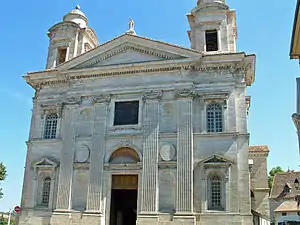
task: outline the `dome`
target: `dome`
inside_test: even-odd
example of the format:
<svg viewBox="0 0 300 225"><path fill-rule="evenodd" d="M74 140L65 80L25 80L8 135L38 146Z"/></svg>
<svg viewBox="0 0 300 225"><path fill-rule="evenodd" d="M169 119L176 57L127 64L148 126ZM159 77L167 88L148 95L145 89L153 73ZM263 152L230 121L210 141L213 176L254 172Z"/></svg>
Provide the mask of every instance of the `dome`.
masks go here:
<svg viewBox="0 0 300 225"><path fill-rule="evenodd" d="M84 13L81 11L79 6L77 5L76 7L63 17L63 21L71 21L77 23L81 28L85 28L87 26L88 22L88 20Z"/></svg>
<svg viewBox="0 0 300 225"><path fill-rule="evenodd" d="M218 3L225 4L225 0L198 0L197 3L197 5L209 3L214 3L214 2Z"/></svg>

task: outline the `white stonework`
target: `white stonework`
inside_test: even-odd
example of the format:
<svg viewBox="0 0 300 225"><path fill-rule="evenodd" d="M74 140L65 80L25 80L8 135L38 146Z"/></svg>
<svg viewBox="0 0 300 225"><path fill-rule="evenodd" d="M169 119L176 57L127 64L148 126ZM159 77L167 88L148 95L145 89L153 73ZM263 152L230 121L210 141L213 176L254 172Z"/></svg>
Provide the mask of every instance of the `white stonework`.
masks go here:
<svg viewBox="0 0 300 225"><path fill-rule="evenodd" d="M128 32L98 46L97 38L93 30L87 26L88 20L78 7L64 17L64 21L55 25L49 30L50 44L46 70L28 73L25 77L26 82L36 90L29 138L22 201L22 213L19 224L44 225L87 224L112 225L110 214L113 207L112 197L113 179L115 175L137 175L137 193L136 224L141 225L157 224L162 225L198 224L205 225L215 224L246 225L252 224L250 193L250 178L248 162L249 135L247 131L247 112L249 99L246 95L246 89L254 82L255 70L255 55L247 55L243 52L236 52L235 11L230 10L224 1L202 0L189 15L191 48L186 48L142 37ZM117 102L138 101L138 122L132 125L116 125L114 116ZM206 52L205 31L217 29L219 51ZM55 139L45 139L45 132L54 132L49 127L48 115L54 115ZM214 103L221 114L214 114L212 125L209 123L208 110ZM57 60L57 51L66 54L65 61L58 65ZM47 177L51 179L49 202L47 198ZM218 187L221 197L215 199L211 197ZM211 133L211 126L222 129ZM123 157L119 162L114 157ZM41 195L45 204L41 205ZM217 115L221 122L216 122ZM83 47L90 46L88 50Z"/></svg>

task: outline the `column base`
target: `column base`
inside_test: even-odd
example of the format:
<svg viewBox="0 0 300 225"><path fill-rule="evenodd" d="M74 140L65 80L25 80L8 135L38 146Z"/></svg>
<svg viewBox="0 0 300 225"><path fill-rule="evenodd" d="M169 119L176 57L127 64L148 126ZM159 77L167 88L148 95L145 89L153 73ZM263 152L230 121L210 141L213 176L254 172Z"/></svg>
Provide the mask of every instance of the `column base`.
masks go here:
<svg viewBox="0 0 300 225"><path fill-rule="evenodd" d="M137 225L166 225L164 224L173 225L183 225L181 224L190 225L195 225L196 223L196 217L192 214L191 213L183 215L182 214L178 215L175 214L175 215L167 213L158 213L160 214L154 213L142 213L144 214L139 214L137 218Z"/></svg>
<svg viewBox="0 0 300 225"><path fill-rule="evenodd" d="M105 225L104 218L101 213L97 212L75 212L77 211L67 212L64 213L60 211L58 212L53 212L53 214L51 218L51 225L64 225L68 224L73 225L85 225L89 224L98 225Z"/></svg>

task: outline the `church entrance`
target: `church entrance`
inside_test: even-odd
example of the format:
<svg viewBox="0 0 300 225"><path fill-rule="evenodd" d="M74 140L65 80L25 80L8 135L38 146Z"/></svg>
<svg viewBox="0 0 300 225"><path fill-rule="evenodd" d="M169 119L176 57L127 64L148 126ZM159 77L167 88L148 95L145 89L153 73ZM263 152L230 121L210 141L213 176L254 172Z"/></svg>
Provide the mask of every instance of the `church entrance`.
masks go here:
<svg viewBox="0 0 300 225"><path fill-rule="evenodd" d="M138 175L113 175L112 178L111 202L110 217L110 225L136 225L137 209L137 198L138 190L137 192L138 184Z"/></svg>

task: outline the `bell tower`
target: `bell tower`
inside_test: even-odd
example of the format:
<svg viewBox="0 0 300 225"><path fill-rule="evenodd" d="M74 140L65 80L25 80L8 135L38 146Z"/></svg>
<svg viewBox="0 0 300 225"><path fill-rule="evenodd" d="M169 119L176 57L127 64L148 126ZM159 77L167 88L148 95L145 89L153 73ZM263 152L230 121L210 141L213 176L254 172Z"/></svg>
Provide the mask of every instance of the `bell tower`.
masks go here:
<svg viewBox="0 0 300 225"><path fill-rule="evenodd" d="M84 13L81 11L78 5L74 10L72 10L67 14L63 17L63 21L56 24L50 28L48 32L48 36L50 39L46 69L53 68L81 54L94 48L99 44L98 39L95 32L92 28L88 27L88 20Z"/></svg>
<svg viewBox="0 0 300 225"><path fill-rule="evenodd" d="M197 5L187 16L190 27L190 31L188 31L188 35L191 43L191 48L203 52L236 52L236 41L237 37L236 20L236 14L235 10L231 10L227 5L225 0L198 0Z"/></svg>

